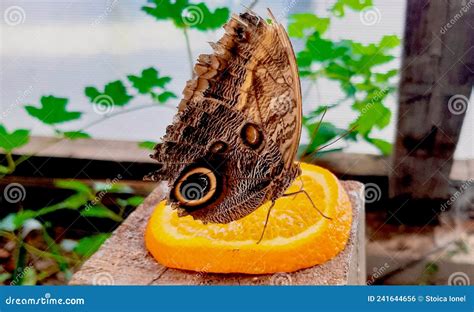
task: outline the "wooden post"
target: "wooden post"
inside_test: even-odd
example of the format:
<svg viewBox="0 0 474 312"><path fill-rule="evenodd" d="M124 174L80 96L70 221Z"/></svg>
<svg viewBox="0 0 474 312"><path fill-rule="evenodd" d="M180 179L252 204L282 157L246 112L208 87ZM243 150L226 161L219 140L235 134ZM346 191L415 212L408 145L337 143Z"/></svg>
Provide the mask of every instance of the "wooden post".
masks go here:
<svg viewBox="0 0 474 312"><path fill-rule="evenodd" d="M405 34L399 97L398 128L390 177L389 194L396 204L393 208L402 222L411 221L415 223L427 222L434 219L433 207L429 200L445 200L449 195L449 176L464 117L468 107L474 76L474 0L408 0L407 4Z"/></svg>

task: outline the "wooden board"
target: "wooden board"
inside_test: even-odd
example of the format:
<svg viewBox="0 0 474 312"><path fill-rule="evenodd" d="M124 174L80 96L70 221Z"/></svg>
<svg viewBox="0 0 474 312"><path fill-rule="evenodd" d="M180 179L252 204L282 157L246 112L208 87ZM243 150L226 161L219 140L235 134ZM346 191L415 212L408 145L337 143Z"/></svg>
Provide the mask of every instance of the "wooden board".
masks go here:
<svg viewBox="0 0 474 312"><path fill-rule="evenodd" d="M124 168L130 171L131 177L125 177L129 180L135 178L139 180L147 173L156 169L157 162L149 157L151 151L138 147L137 142L127 141L89 139L71 140L58 140L57 138L33 136L27 145L15 150L17 155L32 154L36 155L22 165L33 165L26 170L31 178L31 171L36 172L39 177L58 177L58 168L71 167L85 167L86 179L90 178L97 179L114 176L120 173L125 176ZM390 157L377 155L340 152L335 152L321 155L314 159L314 163L330 170L340 176L379 176L384 177L389 175L393 169ZM468 160L454 160L450 178L454 180L467 180L474 177L474 159ZM62 170L60 176L65 176L70 172ZM97 166L103 169L97 170L94 164L99 161ZM79 160L87 160L86 164ZM21 172L21 166L16 172ZM72 160L65 162L66 159Z"/></svg>
<svg viewBox="0 0 474 312"><path fill-rule="evenodd" d="M257 285L265 284L324 285L365 284L365 259L364 236L364 198L363 185L357 182L342 182L348 193L352 203L354 215L350 239L345 249L333 259L324 264L292 273L280 273L265 275L226 274L211 274L200 272L193 272L167 268L156 262L145 249L143 235L149 217L157 203L162 200L165 186L161 185L150 194L142 205L135 210L92 257L84 263L81 269L75 273L70 283L72 285L197 285L203 284L208 285Z"/></svg>

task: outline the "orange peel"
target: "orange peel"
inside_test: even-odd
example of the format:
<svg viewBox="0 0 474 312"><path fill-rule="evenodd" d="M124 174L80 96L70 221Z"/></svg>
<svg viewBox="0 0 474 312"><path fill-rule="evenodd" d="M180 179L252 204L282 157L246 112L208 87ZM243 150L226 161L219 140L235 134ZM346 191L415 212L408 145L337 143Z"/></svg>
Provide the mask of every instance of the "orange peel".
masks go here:
<svg viewBox="0 0 474 312"><path fill-rule="evenodd" d="M348 196L339 181L329 170L313 165L301 163L302 175L293 182L287 193L297 192L301 187L301 183L320 211L332 219L326 219L312 205L304 193L278 199L272 209L266 231L261 242L257 244L263 229L266 215L271 203L266 203L244 218L225 224L204 224L190 216L178 217L177 212L163 201L157 205L149 221L145 234L145 243L148 250L158 262L168 267L202 272L262 274L280 272L290 272L320 264L330 260L343 250L349 238L352 221L352 209Z"/></svg>

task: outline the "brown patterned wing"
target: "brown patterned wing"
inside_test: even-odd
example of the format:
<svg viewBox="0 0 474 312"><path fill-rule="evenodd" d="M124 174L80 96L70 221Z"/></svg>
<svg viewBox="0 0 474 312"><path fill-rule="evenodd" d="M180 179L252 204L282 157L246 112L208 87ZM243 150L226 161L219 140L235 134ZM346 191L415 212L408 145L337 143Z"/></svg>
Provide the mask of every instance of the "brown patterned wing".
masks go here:
<svg viewBox="0 0 474 312"><path fill-rule="evenodd" d="M194 68L195 78L187 82L179 108L172 124L168 127L162 143L157 145L154 157L160 164L160 170L149 176L152 180L167 180L170 188L168 199L181 215L190 215L205 222L226 223L244 217L266 201L279 198L299 172L294 162L301 132L301 91L294 54L284 28L274 20L269 24L260 17L248 12L233 17L224 27L226 34L216 43L212 43L213 54L200 56Z"/></svg>
<svg viewBox="0 0 474 312"><path fill-rule="evenodd" d="M244 81L240 89L241 95L238 102L237 108L249 116L254 116L256 122L262 125L265 132L278 146L283 155L285 168L289 169L293 166L301 135L302 102L300 82L294 52L286 32L282 25L278 23L271 13L272 20L271 25L266 24L258 39L255 37L255 46L251 60L248 65Z"/></svg>

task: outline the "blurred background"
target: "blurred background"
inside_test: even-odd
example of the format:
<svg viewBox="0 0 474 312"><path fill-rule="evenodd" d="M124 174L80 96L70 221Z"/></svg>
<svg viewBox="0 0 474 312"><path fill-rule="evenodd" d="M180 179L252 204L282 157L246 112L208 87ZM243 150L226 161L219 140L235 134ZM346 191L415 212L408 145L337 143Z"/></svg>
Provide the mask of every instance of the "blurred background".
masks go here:
<svg viewBox="0 0 474 312"><path fill-rule="evenodd" d="M232 13L243 12L247 6L265 17L267 7L287 28L297 54L303 93L304 121L300 158L330 167L341 179L355 179L366 183L367 219L367 241L359 247L367 250L368 284L444 284L455 278L470 282L474 277L472 228L474 159L473 135L474 113L468 106L472 103L473 43L467 32L474 30L472 1L456 0L447 2L445 21L432 22L432 17L444 8L433 2L366 0L207 1L203 2L158 0L148 2L111 0L83 1L5 1L0 2L2 17L0 24L0 147L3 160L0 167L2 199L0 209L0 281L6 284L66 284L71 276L155 186L140 180L155 167L148 155L172 119L186 81L192 77L191 67L199 54L212 52L208 42L216 42L223 34L222 26ZM331 143L357 124L357 129L315 155L317 149ZM315 139L307 135L320 126L319 136ZM401 183L421 175L423 182ZM447 70L431 65L447 63ZM442 104L432 102L432 98L441 98ZM326 108L327 112L322 123L319 119ZM402 41L408 32L412 41ZM425 58L427 62L419 63L414 58ZM410 112L410 104L421 108ZM419 89L412 91L412 84L418 84Z"/></svg>
<svg viewBox="0 0 474 312"><path fill-rule="evenodd" d="M1 79L2 111L8 110L8 118L3 119L4 124L11 128L30 128L33 135L52 135L51 129L40 122L31 120L21 105L11 105L15 103L36 104L41 96L48 94L69 98L69 109L84 112L83 118L63 126L69 130L76 130L97 116L84 93L84 87L91 85L101 86L130 74L138 74L143 68L156 67L162 74L173 78L167 87L179 96L185 83L190 77L186 44L181 30L169 22L156 20L141 10L144 3L137 1L105 1L2 1L3 11L16 4L22 7L18 18L25 20L18 27L2 24L1 37L2 74ZM359 12L348 9L343 19L332 19L325 36L333 40L351 39L364 44L379 42L384 35L395 35L401 39L404 28L405 1L375 1L376 10L362 21ZM95 138L140 141L157 141L174 115L173 109L152 107L115 117L90 128L89 133ZM324 17L334 1L258 1L254 9L261 14L266 14L266 8L270 7L283 23L287 24L289 15L299 12L311 12ZM344 96L336 81L321 78L317 86L306 93L304 109L308 112L318 106L335 102ZM217 41L224 32L219 28L214 31L188 30L194 59L200 54L211 52L208 41ZM474 150L469 140L473 132L474 114L469 109L455 157L462 159L473 158ZM374 136L392 142L395 136L396 104L396 94L392 94L383 102L393 113L390 124L383 129L374 129ZM347 105L331 111L326 118L339 127L345 127L356 118L356 113ZM227 7L233 12L241 12L251 1L208 1L209 8ZM371 144L361 141L347 146L347 151L363 153L379 153ZM394 58L389 65L384 64L376 71L400 67L401 47L397 46L389 52ZM149 104L150 100L146 98L136 98L130 105ZM117 131L123 123L130 125L130 131ZM301 40L295 39L295 50L302 47ZM180 99L169 100L169 106L176 105Z"/></svg>

